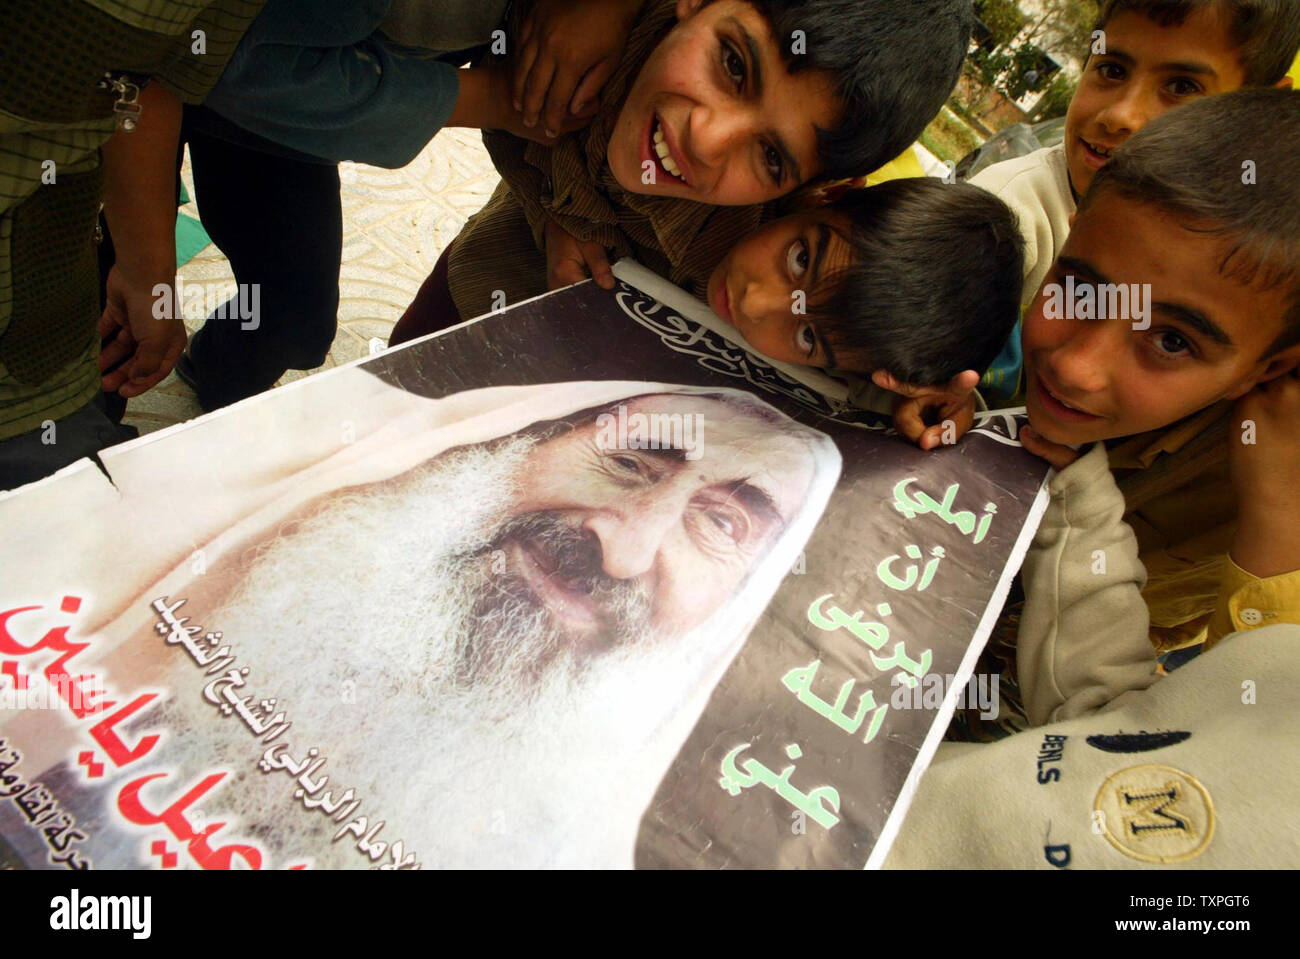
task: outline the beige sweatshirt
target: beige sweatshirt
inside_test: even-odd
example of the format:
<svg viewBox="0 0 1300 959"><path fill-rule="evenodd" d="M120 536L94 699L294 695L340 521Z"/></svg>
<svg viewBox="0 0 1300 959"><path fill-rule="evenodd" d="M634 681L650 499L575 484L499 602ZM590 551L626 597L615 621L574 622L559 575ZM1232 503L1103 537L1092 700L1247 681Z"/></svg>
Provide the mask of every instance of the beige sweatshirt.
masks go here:
<svg viewBox="0 0 1300 959"><path fill-rule="evenodd" d="M1063 145L1056 145L1027 155L990 166L972 178L970 182L993 193L1009 206L1017 216L1025 243L1024 258L1024 287L1022 293L1022 310L1034 300L1049 270L1062 249L1070 229L1070 218L1076 211Z"/></svg>
<svg viewBox="0 0 1300 959"><path fill-rule="evenodd" d="M885 866L889 868L1196 868L1300 868L1300 827L1294 814L1300 769L1293 759L1300 745L1300 712L1295 707L1295 690L1300 684L1300 626L1282 624L1231 635L1145 692L1129 696L1119 707L1034 729L989 745L945 743L925 776Z"/></svg>

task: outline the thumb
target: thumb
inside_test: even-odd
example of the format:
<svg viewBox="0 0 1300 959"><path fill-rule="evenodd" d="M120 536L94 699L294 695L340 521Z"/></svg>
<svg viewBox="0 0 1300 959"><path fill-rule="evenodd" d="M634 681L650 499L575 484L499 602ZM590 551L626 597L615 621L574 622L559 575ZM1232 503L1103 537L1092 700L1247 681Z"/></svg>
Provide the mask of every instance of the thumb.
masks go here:
<svg viewBox="0 0 1300 959"><path fill-rule="evenodd" d="M570 112L572 116L577 117L583 116L595 103L596 98L613 72L617 61L610 59L605 59L589 70L578 86L571 100Z"/></svg>
<svg viewBox="0 0 1300 959"><path fill-rule="evenodd" d="M972 392L976 389L981 379L980 374L974 370L967 370L952 378L948 386L948 392L959 395Z"/></svg>
<svg viewBox="0 0 1300 959"><path fill-rule="evenodd" d="M584 243L581 248L586 261L586 265L593 280L604 289L612 290L615 284L615 280L611 270L607 253L601 245L594 243Z"/></svg>

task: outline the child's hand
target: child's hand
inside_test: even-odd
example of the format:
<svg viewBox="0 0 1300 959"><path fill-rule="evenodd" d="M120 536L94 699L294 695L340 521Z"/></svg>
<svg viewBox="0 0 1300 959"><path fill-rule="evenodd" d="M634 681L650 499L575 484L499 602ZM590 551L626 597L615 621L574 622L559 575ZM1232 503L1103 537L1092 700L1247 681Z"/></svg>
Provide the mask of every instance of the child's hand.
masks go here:
<svg viewBox="0 0 1300 959"><path fill-rule="evenodd" d="M642 0L536 0L525 19L514 59L512 102L526 129L537 127L550 139L560 135L567 120L579 117L589 120L598 109L598 95L618 64Z"/></svg>
<svg viewBox="0 0 1300 959"><path fill-rule="evenodd" d="M159 318L154 315L154 287L164 284L174 286L175 266L143 279L132 275L118 264L109 271L107 282L107 302L98 324L99 337L105 341L98 360L102 389L129 398L140 395L156 385L170 373L186 346L187 334L178 307L173 315Z"/></svg>
<svg viewBox="0 0 1300 959"><path fill-rule="evenodd" d="M898 433L924 450L934 449L947 440L954 443L973 426L975 405L974 390L979 381L979 373L969 370L959 374L944 386L917 386L901 382L884 370L877 370L871 378L877 386L900 394L893 404L894 426Z"/></svg>
<svg viewBox="0 0 1300 959"><path fill-rule="evenodd" d="M1025 449L1047 462L1059 472L1065 469L1081 457L1083 450L1077 451L1069 447L1051 442L1042 437L1027 424L1019 429L1018 438Z"/></svg>
<svg viewBox="0 0 1300 959"><path fill-rule="evenodd" d="M548 289L553 290L580 282L590 277L603 288L611 291L614 287L614 278L605 249L598 244L580 240L570 234L551 218L547 223L545 235Z"/></svg>
<svg viewBox="0 0 1300 959"><path fill-rule="evenodd" d="M558 137L544 134L541 128L525 126L522 116L509 106L511 77L507 67L499 63L459 69L459 89L457 102L452 114L445 125L449 127L463 127L503 130L521 138L552 146ZM582 128L590 122L589 118L566 118L558 126L560 135Z"/></svg>
<svg viewBox="0 0 1300 959"><path fill-rule="evenodd" d="M1295 532L1300 520L1300 438L1300 371L1293 372L1255 387L1237 401L1228 440L1230 473L1238 504L1239 526L1229 553L1238 566L1259 577L1273 576L1300 568L1300 538Z"/></svg>

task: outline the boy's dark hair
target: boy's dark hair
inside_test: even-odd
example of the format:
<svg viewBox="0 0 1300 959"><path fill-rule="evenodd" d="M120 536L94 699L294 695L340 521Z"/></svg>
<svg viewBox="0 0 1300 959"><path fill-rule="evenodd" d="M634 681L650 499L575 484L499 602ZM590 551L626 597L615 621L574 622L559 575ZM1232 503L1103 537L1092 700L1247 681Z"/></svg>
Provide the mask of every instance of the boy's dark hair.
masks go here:
<svg viewBox="0 0 1300 959"><path fill-rule="evenodd" d="M828 296L810 296L809 313L840 369L848 369L853 358L911 384L940 385L968 368L982 372L997 357L1019 317L1023 272L1023 244L1014 213L993 194L970 184L923 177L888 181L875 186L846 191L832 206L851 220L852 265L823 281Z"/></svg>
<svg viewBox="0 0 1300 959"><path fill-rule="evenodd" d="M972 0L750 0L767 19L787 68L793 73L806 69L824 70L835 78L837 96L844 109L837 128L820 131L818 149L823 176L834 179L868 174L904 152L938 113L957 83L973 30Z"/></svg>
<svg viewBox="0 0 1300 959"><path fill-rule="evenodd" d="M1270 347L1265 358L1300 342L1300 152L1300 93L1274 88L1250 88L1205 98L1166 112L1141 129L1097 173L1079 207L1080 215L1107 190L1171 213L1188 231L1221 237L1227 248L1219 269L1222 274L1265 289L1285 287L1292 293L1282 333Z"/></svg>
<svg viewBox="0 0 1300 959"><path fill-rule="evenodd" d="M1300 48L1300 4L1293 0L1102 0L1095 29L1103 29L1116 12L1127 10L1142 14L1162 26L1182 25L1193 12L1204 9L1217 9L1226 20L1230 36L1240 53L1247 86L1274 86L1286 76Z"/></svg>

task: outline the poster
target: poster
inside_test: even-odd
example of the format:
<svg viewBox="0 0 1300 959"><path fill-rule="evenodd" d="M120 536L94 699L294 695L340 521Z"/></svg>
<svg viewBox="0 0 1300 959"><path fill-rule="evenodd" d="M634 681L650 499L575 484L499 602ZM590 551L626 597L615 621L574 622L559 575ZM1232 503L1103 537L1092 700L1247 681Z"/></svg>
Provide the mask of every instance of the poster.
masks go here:
<svg viewBox="0 0 1300 959"><path fill-rule="evenodd" d="M10 868L78 868L876 867L899 829L911 794L958 701L995 708L971 672L1044 507L1046 466L1018 446L1014 416L990 416L956 446L924 454L843 402L843 388L820 374L774 366L743 350L703 305L630 263L613 293L583 283L104 452L106 475L87 462L0 498L0 855Z"/></svg>

